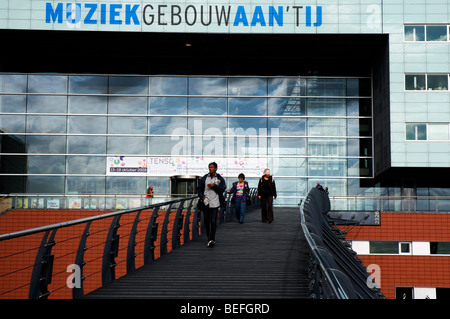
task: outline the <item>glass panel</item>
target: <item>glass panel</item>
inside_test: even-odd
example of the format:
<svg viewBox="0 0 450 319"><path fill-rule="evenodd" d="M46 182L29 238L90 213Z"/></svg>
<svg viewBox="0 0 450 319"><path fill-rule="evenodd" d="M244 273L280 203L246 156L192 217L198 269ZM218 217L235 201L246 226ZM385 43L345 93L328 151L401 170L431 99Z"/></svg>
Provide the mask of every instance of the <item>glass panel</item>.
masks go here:
<svg viewBox="0 0 450 319"><path fill-rule="evenodd" d="M309 118L308 121L308 135L313 136L346 136L346 119L335 119L329 118L319 119Z"/></svg>
<svg viewBox="0 0 450 319"><path fill-rule="evenodd" d="M312 96L346 96L346 79L326 79L322 78L318 79L313 78L311 79L307 79L307 95Z"/></svg>
<svg viewBox="0 0 450 319"><path fill-rule="evenodd" d="M108 114L108 101L107 97L95 96L69 96L69 113L82 114Z"/></svg>
<svg viewBox="0 0 450 319"><path fill-rule="evenodd" d="M147 97L109 97L109 103L108 114L147 114Z"/></svg>
<svg viewBox="0 0 450 319"><path fill-rule="evenodd" d="M107 153L113 155L118 155L139 154L146 154L147 137L108 137L107 144Z"/></svg>
<svg viewBox="0 0 450 319"><path fill-rule="evenodd" d="M408 90L425 90L425 75L405 75L405 89Z"/></svg>
<svg viewBox="0 0 450 319"><path fill-rule="evenodd" d="M164 115L180 115L187 114L187 97L149 97L149 114Z"/></svg>
<svg viewBox="0 0 450 319"><path fill-rule="evenodd" d="M108 94L108 77L104 76L88 76L83 75L79 76L69 76L69 93L86 94Z"/></svg>
<svg viewBox="0 0 450 319"><path fill-rule="evenodd" d="M265 153L260 152L263 148L265 152L266 145L261 146L261 144L266 143L266 138L260 138L256 136L239 135L234 137L227 137L226 144L227 154L231 156L254 155L258 156L259 155L265 155Z"/></svg>
<svg viewBox="0 0 450 319"><path fill-rule="evenodd" d="M3 95L5 96L0 96L0 113L25 113L26 111L26 98L28 98L24 95Z"/></svg>
<svg viewBox="0 0 450 319"><path fill-rule="evenodd" d="M147 134L147 117L108 117L108 134Z"/></svg>
<svg viewBox="0 0 450 319"><path fill-rule="evenodd" d="M195 77L193 78L189 78L189 95L227 95L227 78L213 78L215 77L207 78L199 78Z"/></svg>
<svg viewBox="0 0 450 319"><path fill-rule="evenodd" d="M28 156L28 174L65 174L65 156Z"/></svg>
<svg viewBox="0 0 450 319"><path fill-rule="evenodd" d="M2 132L9 133L24 133L25 131L25 116L19 115L1 115L0 118L0 129Z"/></svg>
<svg viewBox="0 0 450 319"><path fill-rule="evenodd" d="M56 194L60 194L64 193L64 177L60 176L28 176L27 182L27 186L26 193L41 193Z"/></svg>
<svg viewBox="0 0 450 319"><path fill-rule="evenodd" d="M144 95L148 94L148 77L130 76L110 76L109 79L109 94L139 94Z"/></svg>
<svg viewBox="0 0 450 319"><path fill-rule="evenodd" d="M153 136L149 137L148 150L148 155L191 155L188 146L191 142L191 137L182 136L164 137L158 137Z"/></svg>
<svg viewBox="0 0 450 319"><path fill-rule="evenodd" d="M234 130L235 135L236 134L241 134L242 130L245 130L246 135L258 135L260 130L263 129L263 130L267 128L266 119L267 118L229 118L229 128Z"/></svg>
<svg viewBox="0 0 450 319"><path fill-rule="evenodd" d="M347 176L347 159L318 159L308 158L308 174L311 176Z"/></svg>
<svg viewBox="0 0 450 319"><path fill-rule="evenodd" d="M228 78L228 94L231 96L267 96L267 80L264 78Z"/></svg>
<svg viewBox="0 0 450 319"><path fill-rule="evenodd" d="M226 134L227 124L227 119L225 118L216 117L204 118L199 117L197 118L188 118L188 129L191 134L204 134L209 135Z"/></svg>
<svg viewBox="0 0 450 319"><path fill-rule="evenodd" d="M428 140L448 140L449 138L449 124L428 124Z"/></svg>
<svg viewBox="0 0 450 319"><path fill-rule="evenodd" d="M187 78L183 77L150 77L149 84L150 90L150 94L155 95L187 95Z"/></svg>
<svg viewBox="0 0 450 319"><path fill-rule="evenodd" d="M273 137L269 139L268 155L306 155L306 149L305 145L306 139L304 138L283 138Z"/></svg>
<svg viewBox="0 0 450 319"><path fill-rule="evenodd" d="M229 98L228 115L266 115L267 111L266 98Z"/></svg>
<svg viewBox="0 0 450 319"><path fill-rule="evenodd" d="M75 134L107 134L107 117L91 116L68 116L68 132Z"/></svg>
<svg viewBox="0 0 450 319"><path fill-rule="evenodd" d="M67 156L67 174L106 174L106 157L84 156Z"/></svg>
<svg viewBox="0 0 450 319"><path fill-rule="evenodd" d="M394 241L371 241L370 244L370 253L385 253L398 254L399 252L398 242Z"/></svg>
<svg viewBox="0 0 450 319"><path fill-rule="evenodd" d="M72 176L68 176L66 179L67 188L65 192L75 194L105 194L105 177L88 177ZM98 197L94 197L90 198L84 198L82 208L89 209L87 208L95 209L99 209Z"/></svg>
<svg viewBox="0 0 450 319"><path fill-rule="evenodd" d="M347 79L347 90L346 95L349 96L359 96L359 79Z"/></svg>
<svg viewBox="0 0 450 319"><path fill-rule="evenodd" d="M279 129L278 133L281 136L305 136L306 134L305 125L306 127L306 119L300 118L268 118L268 128L270 133L273 133L272 129Z"/></svg>
<svg viewBox="0 0 450 319"><path fill-rule="evenodd" d="M29 113L67 113L67 96L57 96L29 95L28 98L28 105L27 105Z"/></svg>
<svg viewBox="0 0 450 319"><path fill-rule="evenodd" d="M405 26L404 29L405 37L405 41L425 41L425 27L423 26Z"/></svg>
<svg viewBox="0 0 450 319"><path fill-rule="evenodd" d="M150 134L166 134L168 135L173 134L174 131L181 128L186 128L187 121L185 117L149 117L149 126L150 126L149 130Z"/></svg>
<svg viewBox="0 0 450 319"><path fill-rule="evenodd" d="M302 96L306 95L306 79L298 78L268 78L268 96Z"/></svg>
<svg viewBox="0 0 450 319"><path fill-rule="evenodd" d="M39 153L60 154L66 154L66 136L36 136L30 135L26 137L27 144L29 153Z"/></svg>
<svg viewBox="0 0 450 319"><path fill-rule="evenodd" d="M305 109L306 99L296 98L268 98L268 115L285 116L301 116L305 115Z"/></svg>
<svg viewBox="0 0 450 319"><path fill-rule="evenodd" d="M308 139L308 156L346 156L346 139Z"/></svg>
<svg viewBox="0 0 450 319"><path fill-rule="evenodd" d="M307 114L310 116L346 116L346 99L307 99Z"/></svg>
<svg viewBox="0 0 450 319"><path fill-rule="evenodd" d="M426 26L426 41L447 41L447 26L432 26L428 25L430 26Z"/></svg>
<svg viewBox="0 0 450 319"><path fill-rule="evenodd" d="M27 91L27 75L22 75L4 74L0 74L0 93L26 93Z"/></svg>
<svg viewBox="0 0 450 319"><path fill-rule="evenodd" d="M277 176L306 176L307 162L305 158L294 158L286 157L288 158L280 157L275 158L269 158L268 161L269 167L271 170L272 175ZM277 178L277 189L279 183L281 188L282 187ZM280 196L280 194L277 195Z"/></svg>
<svg viewBox="0 0 450 319"><path fill-rule="evenodd" d="M146 177L106 177L106 194L145 194L146 188L147 190L146 183Z"/></svg>
<svg viewBox="0 0 450 319"><path fill-rule="evenodd" d="M430 90L447 90L448 88L448 76L447 74L445 75L427 75L427 89Z"/></svg>
<svg viewBox="0 0 450 319"><path fill-rule="evenodd" d="M67 136L68 144L68 154L106 154L106 136Z"/></svg>
<svg viewBox="0 0 450 319"><path fill-rule="evenodd" d="M200 98L192 97L188 99L188 115L227 115L227 98L210 98L202 97Z"/></svg>
<svg viewBox="0 0 450 319"><path fill-rule="evenodd" d="M28 93L67 93L67 76L43 75L28 75Z"/></svg>
<svg viewBox="0 0 450 319"><path fill-rule="evenodd" d="M27 116L27 133L66 133L66 116Z"/></svg>

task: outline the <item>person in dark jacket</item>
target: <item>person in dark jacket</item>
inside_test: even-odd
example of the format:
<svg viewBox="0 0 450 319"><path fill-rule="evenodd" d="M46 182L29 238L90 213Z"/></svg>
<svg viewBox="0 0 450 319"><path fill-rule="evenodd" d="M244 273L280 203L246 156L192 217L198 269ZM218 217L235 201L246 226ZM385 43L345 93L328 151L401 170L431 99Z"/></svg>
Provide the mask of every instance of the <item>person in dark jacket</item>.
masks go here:
<svg viewBox="0 0 450 319"><path fill-rule="evenodd" d="M207 247L214 247L216 230L219 208L224 205L225 202L223 194L226 188L226 184L223 177L216 173L217 169L217 163L213 162L208 165L209 170L209 174L204 175L199 181L197 189L199 198L203 201L206 208L203 212L206 233L208 240Z"/></svg>
<svg viewBox="0 0 450 319"><path fill-rule="evenodd" d="M273 178L270 174L270 170L265 168L264 174L260 179L258 185L258 198L260 199L261 205L262 223L269 223L273 222L274 218L273 209L273 200L276 199L277 195L275 182Z"/></svg>
<svg viewBox="0 0 450 319"><path fill-rule="evenodd" d="M238 176L238 181L233 183L231 188L228 192L233 196L232 201L234 201L235 205L236 216L241 224L244 222L244 218L246 211L246 207L247 195L249 188L248 182L245 181L245 175L241 172Z"/></svg>

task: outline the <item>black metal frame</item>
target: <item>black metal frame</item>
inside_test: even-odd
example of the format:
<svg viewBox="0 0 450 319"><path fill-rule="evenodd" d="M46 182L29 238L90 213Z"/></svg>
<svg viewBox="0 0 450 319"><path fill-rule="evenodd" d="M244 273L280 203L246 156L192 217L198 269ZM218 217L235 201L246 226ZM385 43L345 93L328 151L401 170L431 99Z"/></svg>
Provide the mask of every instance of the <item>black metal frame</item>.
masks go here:
<svg viewBox="0 0 450 319"><path fill-rule="evenodd" d="M317 299L384 299L384 296L374 282L373 278L370 276L361 261L345 240L345 235L339 228L335 227L336 223L342 224L342 220L336 221L329 217L330 203L329 199L325 192L312 188L302 204L300 210L302 227L307 241L311 249L309 267L308 271L309 281L310 298ZM358 222L350 221L349 224L355 224Z"/></svg>

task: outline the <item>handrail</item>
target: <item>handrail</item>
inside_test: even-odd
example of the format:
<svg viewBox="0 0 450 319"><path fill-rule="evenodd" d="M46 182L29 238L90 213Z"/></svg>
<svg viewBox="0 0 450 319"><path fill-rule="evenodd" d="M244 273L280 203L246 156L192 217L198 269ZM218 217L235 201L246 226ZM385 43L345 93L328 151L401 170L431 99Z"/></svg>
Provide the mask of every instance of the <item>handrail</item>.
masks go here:
<svg viewBox="0 0 450 319"><path fill-rule="evenodd" d="M8 263L17 267L16 258L27 260L22 255L35 260L25 265L22 260L18 269L1 267L0 278L4 284L0 293L0 298L20 289L23 298L23 289L28 289L30 299L46 299L51 293L49 289L53 277L58 276L59 287L53 290L59 290L67 285L72 291L72 298L82 298L84 294L84 279L101 272L101 285L105 285L116 279L116 265L126 261L126 274L136 270L135 260L137 255L143 255L141 262L145 265L152 262L155 258L155 251L158 247L160 257L168 252L168 244L171 243L172 250L181 247L181 239L185 243L200 238L203 233L203 218L196 206L198 196L191 196L131 209L119 210L98 215L4 234L0 234L0 244L5 246L4 252L9 251L8 255L0 257L0 262L10 259ZM219 210L219 223L229 221L234 214L229 195L225 193L226 199L226 206ZM18 244L17 239L22 243L23 237L43 234L40 244L32 248L30 244ZM69 279L65 280L65 272L60 270L67 262L74 272L71 276L74 282L79 278L77 286L69 287ZM123 233L118 233L121 218L132 213L134 221L129 222L129 218L125 219L131 230L126 229ZM67 235L65 231L59 239L55 236L59 229L72 227L77 225L85 225L83 230L80 234L80 228L68 229L70 239L60 239ZM255 189L250 189L250 196L253 204L248 209L256 208L259 204ZM83 268L93 261L92 273L85 276ZM85 252L96 247L92 251L95 255L85 262ZM63 245L69 246L68 250L64 252L52 249ZM94 230L92 224L112 217L112 221L101 222ZM142 245L136 246L138 241L136 237L137 233L142 233L140 241ZM157 221L160 212L166 212L162 221ZM90 236L95 236L94 232L98 236L96 241L89 242ZM20 285L5 292L5 286ZM57 264L58 272L53 269L53 263ZM123 255L118 256L120 250L125 250ZM138 230L138 225L143 225L144 229ZM143 220L147 220L147 226L142 224ZM101 235L106 230L106 239ZM75 279L75 268L79 270ZM127 242L121 245L125 237ZM22 247L23 251L18 251L18 247ZM135 247L139 246L139 251L135 251ZM108 227L100 230L97 227ZM27 274L31 270L31 278ZM63 275L64 282L60 281ZM168 236L171 230L172 236ZM120 260L115 260L119 256Z"/></svg>
<svg viewBox="0 0 450 319"><path fill-rule="evenodd" d="M332 272L325 266L325 262L314 241L306 224L306 220L303 211L303 205L309 200L308 196L302 204L300 210L301 224L305 237L310 247L314 258L318 264L322 273L324 277L324 281L332 291L332 297L340 299L349 299L349 297L341 286L338 280Z"/></svg>
<svg viewBox="0 0 450 319"><path fill-rule="evenodd" d="M309 274L310 282L310 298L316 298L351 299L383 299L384 297L365 268L357 257L355 252L348 246L342 233L339 229L332 227L334 221L326 215L330 210L330 204L329 197L322 191L312 188L300 208L301 222L302 228L306 239L311 250L311 254Z"/></svg>
<svg viewBox="0 0 450 319"><path fill-rule="evenodd" d="M70 221L48 225L20 231L14 232L12 233L0 234L0 241L20 237L35 234L41 232L57 229L94 221L107 218L143 210L148 210L152 208L164 206L179 202L182 200L191 200L197 198L197 196L193 196L185 198L156 204L154 204L145 206L137 208L124 210L120 210L115 212L107 213L85 218Z"/></svg>

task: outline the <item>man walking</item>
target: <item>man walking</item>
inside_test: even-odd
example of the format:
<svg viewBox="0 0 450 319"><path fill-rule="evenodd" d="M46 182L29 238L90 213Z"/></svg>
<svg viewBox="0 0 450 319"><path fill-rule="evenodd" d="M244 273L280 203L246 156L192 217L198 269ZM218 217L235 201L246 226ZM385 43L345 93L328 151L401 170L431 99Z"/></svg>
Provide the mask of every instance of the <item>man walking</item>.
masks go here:
<svg viewBox="0 0 450 319"><path fill-rule="evenodd" d="M212 248L215 244L215 237L219 208L225 203L223 194L226 188L226 183L222 176L216 173L217 169L217 163L213 162L208 165L209 170L209 174L204 175L200 180L197 189L199 198L204 201L205 209L203 212L206 232L208 238L208 242L207 246Z"/></svg>

